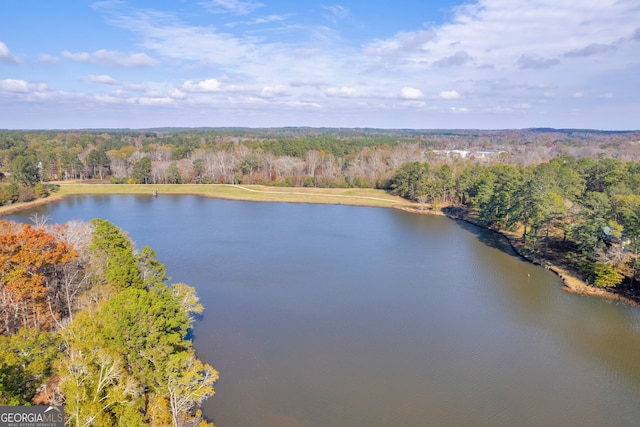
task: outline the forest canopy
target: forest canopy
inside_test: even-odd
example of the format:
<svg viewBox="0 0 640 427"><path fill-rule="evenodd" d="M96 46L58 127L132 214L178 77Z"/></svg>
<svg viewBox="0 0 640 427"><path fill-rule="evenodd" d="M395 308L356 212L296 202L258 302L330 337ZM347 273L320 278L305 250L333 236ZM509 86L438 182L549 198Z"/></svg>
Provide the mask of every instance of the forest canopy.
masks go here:
<svg viewBox="0 0 640 427"><path fill-rule="evenodd" d="M213 367L198 359L188 336L194 319L203 309L193 288L183 283L170 284L164 266L149 246L137 251L127 234L109 221L96 219L88 223L75 221L62 225L27 225L0 220L0 405L24 405L35 404L64 405L67 425L133 426L212 425L201 419L198 405L213 394L218 374Z"/></svg>

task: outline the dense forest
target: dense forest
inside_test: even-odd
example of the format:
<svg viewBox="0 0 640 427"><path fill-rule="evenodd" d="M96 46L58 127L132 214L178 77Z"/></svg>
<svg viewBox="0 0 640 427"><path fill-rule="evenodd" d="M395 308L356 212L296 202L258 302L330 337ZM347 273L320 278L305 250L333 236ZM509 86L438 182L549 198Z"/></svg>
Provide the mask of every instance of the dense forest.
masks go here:
<svg viewBox="0 0 640 427"><path fill-rule="evenodd" d="M197 405L214 393L213 386L218 377L217 371L197 358L188 334L195 316L203 310L193 288L182 283L168 284L165 268L149 246L136 251L127 234L106 220L95 219L89 223L73 222L63 225L48 225L40 218L35 218L35 226L0 221L0 405L64 405L68 426L145 426L201 426L212 425L202 419Z"/></svg>
<svg viewBox="0 0 640 427"><path fill-rule="evenodd" d="M560 156L608 158L624 161L640 161L640 132L615 132L537 129L505 131L443 131L344 129L281 128L277 129L180 129L80 131L44 131L40 132L0 131L0 172L13 178L0 187L0 204L29 200L46 194L48 190L43 184L49 181L76 179L95 179L117 183L235 183L292 186L386 188L391 177L402 164L417 161L433 164L475 162L529 165L543 163Z"/></svg>

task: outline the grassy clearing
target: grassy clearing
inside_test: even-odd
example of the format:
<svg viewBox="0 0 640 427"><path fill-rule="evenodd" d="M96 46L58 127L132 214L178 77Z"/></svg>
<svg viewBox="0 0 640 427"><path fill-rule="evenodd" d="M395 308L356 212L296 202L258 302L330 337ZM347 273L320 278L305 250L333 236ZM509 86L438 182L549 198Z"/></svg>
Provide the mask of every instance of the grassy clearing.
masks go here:
<svg viewBox="0 0 640 427"><path fill-rule="evenodd" d="M236 200L302 203L343 204L348 205L403 208L412 205L408 201L396 196L391 195L382 190L349 188L350 189L321 188L273 187L257 185L191 184L179 184L173 185L165 184L157 185L123 184L57 183L60 187L56 194L61 196L85 194L150 194L155 190L159 195L166 194L194 194L208 197Z"/></svg>

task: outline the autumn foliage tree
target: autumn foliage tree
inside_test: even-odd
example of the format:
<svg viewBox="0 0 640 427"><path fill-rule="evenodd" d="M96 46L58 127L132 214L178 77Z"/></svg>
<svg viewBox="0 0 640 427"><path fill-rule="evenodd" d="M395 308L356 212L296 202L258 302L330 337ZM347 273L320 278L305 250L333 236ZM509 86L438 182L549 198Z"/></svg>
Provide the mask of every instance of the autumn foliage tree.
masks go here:
<svg viewBox="0 0 640 427"><path fill-rule="evenodd" d="M2 321L0 331L6 334L13 334L21 327L32 327L38 329L46 329L58 320L59 314L51 308L51 299L56 279L56 269L78 257L75 249L70 245L55 238L42 229L24 225L21 229L3 220L0 227L4 232L0 233L0 294Z"/></svg>

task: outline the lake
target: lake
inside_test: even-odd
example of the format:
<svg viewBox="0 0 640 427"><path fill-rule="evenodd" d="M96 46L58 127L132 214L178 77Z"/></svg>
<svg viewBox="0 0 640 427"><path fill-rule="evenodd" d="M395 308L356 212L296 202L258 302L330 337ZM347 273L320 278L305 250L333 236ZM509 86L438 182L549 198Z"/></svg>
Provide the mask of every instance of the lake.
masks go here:
<svg viewBox="0 0 640 427"><path fill-rule="evenodd" d="M73 197L4 218L27 222L34 212L50 216L50 222L103 217L127 231L139 247L152 246L174 280L195 286L206 310L194 327L194 344L201 357L221 372L215 395L202 408L218 427L297 426L628 426L640 423L640 310L615 302L565 293L556 275L517 258L500 237L481 229L443 217L417 215L391 209L325 205L241 202L162 194L158 196L91 196Z"/></svg>

